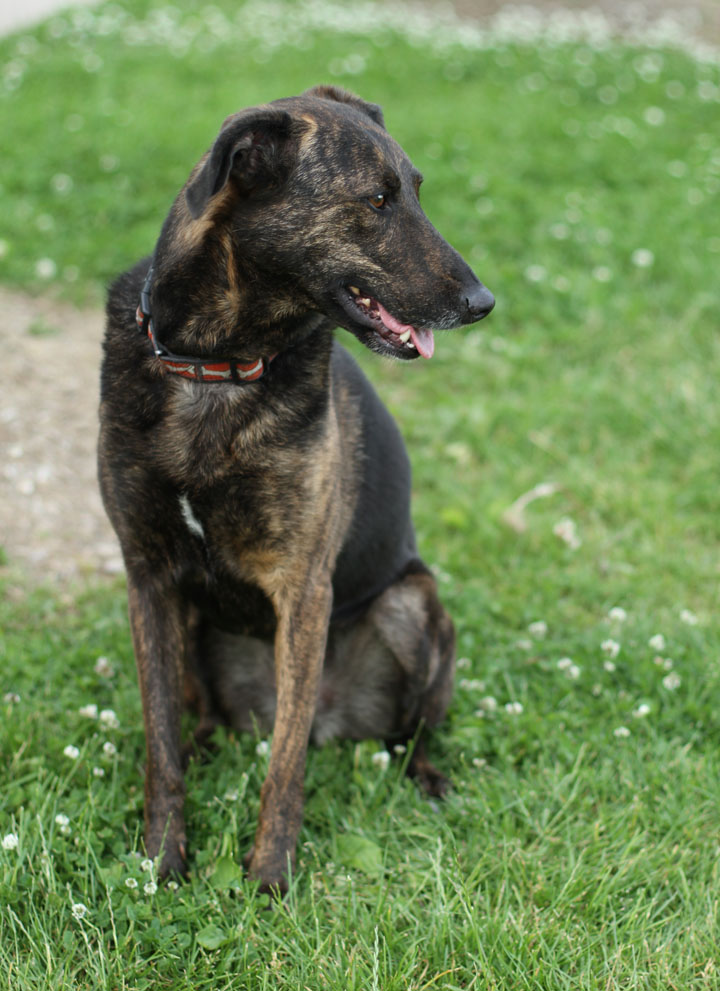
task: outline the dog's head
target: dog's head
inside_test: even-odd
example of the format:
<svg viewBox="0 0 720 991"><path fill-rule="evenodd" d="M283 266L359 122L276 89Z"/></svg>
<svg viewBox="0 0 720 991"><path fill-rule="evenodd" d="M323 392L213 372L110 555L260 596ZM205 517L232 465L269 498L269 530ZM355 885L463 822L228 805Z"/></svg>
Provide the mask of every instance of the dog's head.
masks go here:
<svg viewBox="0 0 720 991"><path fill-rule="evenodd" d="M430 224L417 198L422 177L386 130L381 109L335 87L317 87L301 95L229 116L208 155L193 173L184 191L188 225L229 235L239 282L249 273L256 286L272 285L272 313L296 316L316 310L348 330L374 351L400 358L431 357L434 347L432 328L448 329L480 320L491 311L495 300L459 255ZM254 306L260 323L265 322L259 294L256 290Z"/></svg>

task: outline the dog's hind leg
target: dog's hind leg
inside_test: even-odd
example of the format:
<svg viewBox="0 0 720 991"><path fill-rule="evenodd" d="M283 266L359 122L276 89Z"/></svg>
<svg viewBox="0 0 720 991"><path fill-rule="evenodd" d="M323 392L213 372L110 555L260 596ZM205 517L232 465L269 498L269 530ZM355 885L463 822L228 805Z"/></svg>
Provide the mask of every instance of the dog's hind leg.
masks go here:
<svg viewBox="0 0 720 991"><path fill-rule="evenodd" d="M419 560L414 560L406 568L401 577L383 591L360 617L337 621L332 624L314 728L315 739L320 742L333 737L365 738L376 737L384 739L388 746L406 744L412 747L407 771L427 793L440 797L448 790L449 782L429 761L425 753L423 733L442 722L451 697L454 671L454 630L452 622L439 600L434 577Z"/></svg>
<svg viewBox="0 0 720 991"><path fill-rule="evenodd" d="M426 757L424 731L435 727L444 719L452 694L455 665L455 635L452 621L439 600L435 579L421 562L415 561L407 568L404 576L383 592L373 604L368 615L382 643L392 654L405 675L398 706L397 725L388 743L414 743L407 771L428 794L440 797L448 791L449 781Z"/></svg>
<svg viewBox="0 0 720 991"><path fill-rule="evenodd" d="M211 739L215 731L222 723L212 692L212 685L208 680L201 661L200 644L201 627L197 611L191 608L188 619L188 641L184 669L183 691L185 707L197 717L197 722L190 738L183 746L183 766L186 768L192 758L205 759L217 749Z"/></svg>

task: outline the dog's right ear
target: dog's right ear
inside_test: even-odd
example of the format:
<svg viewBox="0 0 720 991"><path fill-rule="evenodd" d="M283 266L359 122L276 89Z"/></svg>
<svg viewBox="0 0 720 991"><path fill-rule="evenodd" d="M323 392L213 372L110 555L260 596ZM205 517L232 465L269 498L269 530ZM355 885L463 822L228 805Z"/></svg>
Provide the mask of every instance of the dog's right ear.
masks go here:
<svg viewBox="0 0 720 991"><path fill-rule="evenodd" d="M196 219L203 214L211 198L221 191L231 181L241 194L249 194L260 188L270 189L279 187L290 172L291 155L289 147L292 130L292 117L285 111L269 106L244 111L227 118L205 162L185 187L185 196L192 217Z"/></svg>

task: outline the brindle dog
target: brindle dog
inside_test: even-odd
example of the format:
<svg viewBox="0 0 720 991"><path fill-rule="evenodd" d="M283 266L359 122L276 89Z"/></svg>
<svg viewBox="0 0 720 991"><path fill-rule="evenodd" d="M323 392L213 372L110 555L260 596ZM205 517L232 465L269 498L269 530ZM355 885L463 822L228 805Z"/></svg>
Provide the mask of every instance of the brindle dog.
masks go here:
<svg viewBox="0 0 720 991"><path fill-rule="evenodd" d="M336 88L318 87L300 96L241 111L226 120L211 150L195 168L166 219L153 255L119 278L110 289L100 412L99 476L105 506L120 540L126 565L130 616L146 728L145 844L151 858L162 852L162 874L186 870L181 712L183 701L193 701L201 714L197 737L207 738L220 718L241 729L273 729L272 749L248 871L265 888L285 888L302 817L304 766L308 741L340 737L408 741L443 719L451 694L454 663L454 627L437 596L435 580L419 557L409 513L410 468L398 429L351 356L332 339L338 324L379 354L407 360L433 355L432 327L448 329L479 320L492 309L494 298L428 221L417 200L421 176L386 130L380 109ZM441 795L448 784L417 743L408 768L429 793Z"/></svg>

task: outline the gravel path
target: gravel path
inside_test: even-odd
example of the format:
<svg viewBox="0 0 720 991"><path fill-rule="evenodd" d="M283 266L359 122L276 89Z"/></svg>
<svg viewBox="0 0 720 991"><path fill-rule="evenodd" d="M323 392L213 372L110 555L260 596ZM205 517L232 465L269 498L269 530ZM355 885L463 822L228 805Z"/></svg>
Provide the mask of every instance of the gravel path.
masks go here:
<svg viewBox="0 0 720 991"><path fill-rule="evenodd" d="M95 449L97 429L97 388L103 320L101 311L80 311L47 298L39 299L0 289L0 341L3 353L3 383L0 398L0 545L7 553L11 567L32 580L67 580L121 572L122 562L117 543L103 510L95 479ZM619 25L656 19L666 12L673 13L685 32L714 43L720 43L720 3L716 0L698 0L691 6L666 4L663 0L648 0L642 5L609 0L591 3L565 1L565 8L601 10ZM0 23L0 35L65 5L57 0L30 0L25 4L6 5ZM503 8L502 0L456 0L456 7L463 16L484 18ZM553 0L536 0L535 9L550 10L564 7Z"/></svg>
<svg viewBox="0 0 720 991"><path fill-rule="evenodd" d="M97 432L98 376L103 320L101 311L82 311L49 299L38 299L0 289L0 339L3 343L3 382L0 412L0 543L13 563L37 578L70 578L93 572L117 572L122 566L119 549L103 510L96 482L95 455Z"/></svg>

